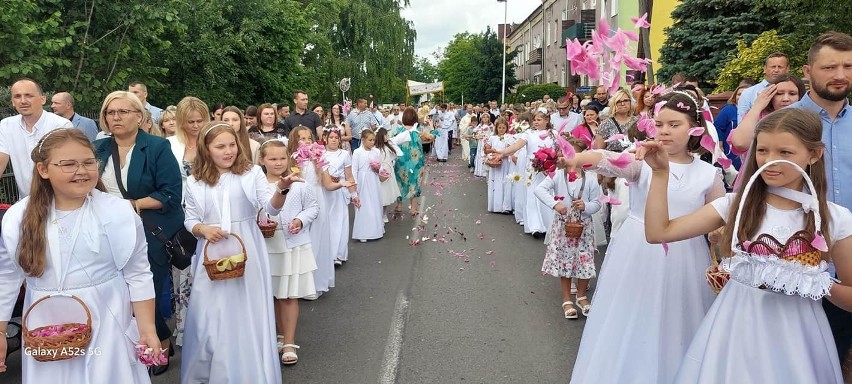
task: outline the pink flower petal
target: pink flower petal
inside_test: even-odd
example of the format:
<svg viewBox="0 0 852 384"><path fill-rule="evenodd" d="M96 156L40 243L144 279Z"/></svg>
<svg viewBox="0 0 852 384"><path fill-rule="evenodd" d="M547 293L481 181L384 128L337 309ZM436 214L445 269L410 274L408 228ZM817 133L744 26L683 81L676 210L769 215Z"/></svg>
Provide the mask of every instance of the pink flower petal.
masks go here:
<svg viewBox="0 0 852 384"><path fill-rule="evenodd" d="M665 87L659 84L654 86L651 89L651 93L655 95L660 95L664 93Z"/></svg>
<svg viewBox="0 0 852 384"><path fill-rule="evenodd" d="M668 255L669 251L669 246L667 242L662 242L661 244L664 250L666 256Z"/></svg>
<svg viewBox="0 0 852 384"><path fill-rule="evenodd" d="M586 164L582 164L581 167L584 168L589 168L593 167L593 164L587 163Z"/></svg>
<svg viewBox="0 0 852 384"><path fill-rule="evenodd" d="M701 127L693 127L689 129L688 134L691 136L701 136L704 134L705 130L705 128Z"/></svg>
<svg viewBox="0 0 852 384"><path fill-rule="evenodd" d="M704 135L701 139L700 143L702 147L712 154L713 153L715 152L715 148L716 144L712 137L708 135Z"/></svg>
<svg viewBox="0 0 852 384"><path fill-rule="evenodd" d="M622 169L625 168L634 161L634 157L630 153L624 152L617 158L613 159L609 159L609 161L612 165Z"/></svg>
<svg viewBox="0 0 852 384"><path fill-rule="evenodd" d="M732 164L732 161L726 157L718 157L717 161L722 167L722 168L726 170L731 168Z"/></svg>
<svg viewBox="0 0 852 384"><path fill-rule="evenodd" d="M638 34L632 31L623 31L625 37L633 41L638 41L639 39Z"/></svg>
<svg viewBox="0 0 852 384"><path fill-rule="evenodd" d="M654 109L654 116L658 115L661 109L666 103L665 101L661 101L657 103L656 102Z"/></svg>
<svg viewBox="0 0 852 384"><path fill-rule="evenodd" d="M647 12L642 15L642 16L638 18L634 17L631 17L631 22L633 22L635 27L638 28L650 28L650 25L647 20L648 16Z"/></svg>
<svg viewBox="0 0 852 384"><path fill-rule="evenodd" d="M609 138L604 141L606 142L612 142L621 140L625 138L626 136L623 134L617 134L613 135Z"/></svg>
<svg viewBox="0 0 852 384"><path fill-rule="evenodd" d="M574 158L576 154L574 149L572 145L561 135L557 135L557 141L560 148L562 152L562 156L569 160Z"/></svg>
<svg viewBox="0 0 852 384"><path fill-rule="evenodd" d="M822 234L818 231L814 237L814 238L811 243L812 246L818 250L823 251L821 252L826 252L828 251L828 247L827 246L826 241Z"/></svg>

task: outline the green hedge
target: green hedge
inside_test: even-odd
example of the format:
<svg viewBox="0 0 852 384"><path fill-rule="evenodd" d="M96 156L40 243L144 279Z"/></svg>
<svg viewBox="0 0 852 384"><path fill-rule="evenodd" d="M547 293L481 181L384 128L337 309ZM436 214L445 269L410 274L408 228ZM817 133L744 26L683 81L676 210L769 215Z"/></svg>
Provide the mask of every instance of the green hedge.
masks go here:
<svg viewBox="0 0 852 384"><path fill-rule="evenodd" d="M543 95L549 95L552 99L557 100L566 94L567 88L554 84L525 84L518 87L516 91L510 95L508 99L509 103L521 103L530 102L542 99Z"/></svg>

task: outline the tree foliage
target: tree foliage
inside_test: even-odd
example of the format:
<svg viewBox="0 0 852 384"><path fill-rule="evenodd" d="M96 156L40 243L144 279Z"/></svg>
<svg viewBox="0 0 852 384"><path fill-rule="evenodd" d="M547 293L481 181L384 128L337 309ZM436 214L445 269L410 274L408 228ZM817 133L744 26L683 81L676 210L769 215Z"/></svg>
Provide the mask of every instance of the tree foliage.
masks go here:
<svg viewBox="0 0 852 384"><path fill-rule="evenodd" d="M829 31L835 31L852 34L852 2L848 1L791 0L757 0L758 5L778 9L778 19L780 23L778 31L790 44L794 54L805 53L813 42L815 37L822 33Z"/></svg>
<svg viewBox="0 0 852 384"><path fill-rule="evenodd" d="M438 71L445 85L445 91L447 99L455 101L461 101L463 95L466 100L484 101L500 100L502 92L503 54L503 45L495 33L490 27L480 34L458 33L440 56L442 58L438 65ZM517 81L514 75L514 65L512 61L517 52L506 53L506 90L510 89L516 85Z"/></svg>
<svg viewBox="0 0 852 384"><path fill-rule="evenodd" d="M542 99L544 95L549 95L552 99L557 100L562 97L567 93L567 88L551 83L547 83L545 84L526 84L519 86L515 92L507 99L510 104L519 103L530 102Z"/></svg>
<svg viewBox="0 0 852 384"><path fill-rule="evenodd" d="M679 72L696 76L707 83L715 83L719 70L728 58L728 54L735 49L738 41L743 40L749 45L761 32L778 27L777 9L769 5L758 5L755 0L683 0L676 6L671 16L674 20L674 24L665 30L667 38L662 47L659 60L662 66L657 76L658 82L669 82L672 75Z"/></svg>
<svg viewBox="0 0 852 384"><path fill-rule="evenodd" d="M0 84L7 84L22 76L32 77L49 90L71 91L78 100L79 109L95 109L108 92L126 88L130 81L138 80L147 83L151 102L161 106L173 104L186 95L198 96L206 101L240 105L286 101L295 89L307 90L312 100L329 103L340 100L336 82L345 77L352 77L352 90L358 94L373 94L384 100L403 100L404 81L413 71L413 46L416 35L411 23L400 16L401 7L408 5L408 0L245 0L238 2L223 0L153 0L143 1L43 0L4 0L0 21Z"/></svg>
<svg viewBox="0 0 852 384"><path fill-rule="evenodd" d="M763 70L766 57L775 52L781 52L789 54L789 66L792 73L801 76L801 66L805 61L805 55L802 51L796 55L790 55L793 51L791 44L774 30L770 30L762 33L748 46L744 40L738 41L736 51L731 54L721 70L717 79L717 87L714 92L734 91L742 79L751 79L759 82L763 77Z"/></svg>
<svg viewBox="0 0 852 384"><path fill-rule="evenodd" d="M441 80L439 73L438 66L428 59L424 57L416 56L414 62L414 67L410 79L419 82L430 83L436 80Z"/></svg>

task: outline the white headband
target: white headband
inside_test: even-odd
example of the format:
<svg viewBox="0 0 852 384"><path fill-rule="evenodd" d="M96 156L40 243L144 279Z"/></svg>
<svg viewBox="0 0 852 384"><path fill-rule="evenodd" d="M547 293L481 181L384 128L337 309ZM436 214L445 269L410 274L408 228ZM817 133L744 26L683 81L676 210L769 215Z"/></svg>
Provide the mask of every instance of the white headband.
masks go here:
<svg viewBox="0 0 852 384"><path fill-rule="evenodd" d="M62 130L66 130L69 128L58 128L48 132L48 133L43 136L39 143L38 148L38 152L41 153L43 144L50 135L58 131Z"/></svg>
<svg viewBox="0 0 852 384"><path fill-rule="evenodd" d="M230 125L226 123L222 122L215 124L204 131L200 138L204 138L210 131L217 127L222 126L230 127Z"/></svg>

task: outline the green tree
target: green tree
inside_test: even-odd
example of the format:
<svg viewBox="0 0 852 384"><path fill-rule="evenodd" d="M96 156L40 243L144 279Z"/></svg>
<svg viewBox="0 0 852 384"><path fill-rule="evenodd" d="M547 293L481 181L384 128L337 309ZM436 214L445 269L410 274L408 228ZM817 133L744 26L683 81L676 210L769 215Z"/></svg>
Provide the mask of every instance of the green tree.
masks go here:
<svg viewBox="0 0 852 384"><path fill-rule="evenodd" d="M441 55L442 58L438 65L439 73L445 84L446 97L451 100L460 101L462 96L468 100L484 101L500 99L502 88L502 74L503 46L496 34L488 28L485 32L478 34L461 33L456 35ZM512 61L516 53L512 52L506 54L506 89L512 89L518 82L514 76L514 65Z"/></svg>
<svg viewBox="0 0 852 384"><path fill-rule="evenodd" d="M730 55L728 60L720 71L717 81L717 87L714 92L718 93L728 91L733 91L742 79L752 79L758 81L763 78L763 70L766 57L775 52L782 52L787 53L792 52L791 44L786 40L778 35L777 31L771 30L759 35L749 46L742 40L738 41L736 51ZM800 54L789 56L790 69L794 74L801 75L801 66L805 60L805 55L802 51Z"/></svg>
<svg viewBox="0 0 852 384"><path fill-rule="evenodd" d="M736 46L738 40L744 40L750 44L759 33L778 27L777 9L770 6L758 6L755 0L683 0L674 10L671 16L674 20L674 24L665 30L667 38L662 47L659 59L662 65L657 77L658 82L669 82L672 75L678 72L694 75L705 82L714 84L719 70Z"/></svg>
<svg viewBox="0 0 852 384"><path fill-rule="evenodd" d="M70 67L70 61L60 56L61 51L72 42L72 37L59 28L62 21L62 15L59 9L59 0L9 0L3 2L3 10L0 14L0 80L7 84L20 77L35 77L37 81L44 75L45 70L55 67Z"/></svg>
<svg viewBox="0 0 852 384"><path fill-rule="evenodd" d="M807 52L815 37L822 33L829 31L837 31L852 34L852 2L848 1L785 0L757 0L759 5L778 9L778 19L780 23L778 31L791 44L793 53Z"/></svg>

